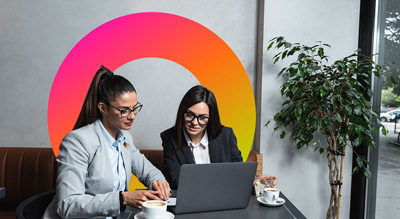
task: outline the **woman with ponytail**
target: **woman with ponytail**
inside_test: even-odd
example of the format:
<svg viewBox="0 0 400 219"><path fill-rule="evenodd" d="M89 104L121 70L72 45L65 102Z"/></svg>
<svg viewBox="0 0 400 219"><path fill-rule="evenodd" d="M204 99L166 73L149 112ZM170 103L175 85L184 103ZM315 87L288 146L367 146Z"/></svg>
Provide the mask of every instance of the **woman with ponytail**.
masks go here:
<svg viewBox="0 0 400 219"><path fill-rule="evenodd" d="M102 65L94 77L90 86L77 121L72 131L62 141L57 159L59 163L56 195L44 214L43 218L67 218L116 217L129 205L140 209L143 202L151 199L168 200L170 188L161 172L146 159L133 144L132 136L128 132L142 106L137 100L136 90L128 80L121 76L115 75ZM146 186L151 190L127 191L132 173Z"/></svg>

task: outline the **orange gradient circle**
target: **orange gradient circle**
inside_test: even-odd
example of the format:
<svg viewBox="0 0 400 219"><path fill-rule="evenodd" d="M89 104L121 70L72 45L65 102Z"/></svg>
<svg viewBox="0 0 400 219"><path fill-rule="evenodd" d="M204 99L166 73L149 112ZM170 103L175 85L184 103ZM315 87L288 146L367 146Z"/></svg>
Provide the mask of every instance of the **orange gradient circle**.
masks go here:
<svg viewBox="0 0 400 219"><path fill-rule="evenodd" d="M229 46L220 38L210 30L198 23L183 17L165 13L148 12L128 15L110 21L100 26L85 36L69 53L58 70L51 89L48 105L48 127L50 139L55 155L58 155L61 141L72 129L80 112L86 93L93 77L101 64L113 71L126 63L142 58L160 58L172 61L184 67L194 75L202 85L212 90L217 98L222 123L226 126L232 127L238 139L238 146L242 153L244 159L246 159L251 148L254 136L255 126L255 105L253 91L247 74L240 61ZM147 136L151 138L156 136Z"/></svg>

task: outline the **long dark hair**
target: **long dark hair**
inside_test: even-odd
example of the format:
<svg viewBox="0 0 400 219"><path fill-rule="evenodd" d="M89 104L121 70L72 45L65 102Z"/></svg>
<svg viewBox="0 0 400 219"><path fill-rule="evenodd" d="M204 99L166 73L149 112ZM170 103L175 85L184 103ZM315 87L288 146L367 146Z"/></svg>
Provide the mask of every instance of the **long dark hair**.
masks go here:
<svg viewBox="0 0 400 219"><path fill-rule="evenodd" d="M207 104L209 108L209 120L207 124L206 130L209 137L213 138L217 137L221 133L223 126L220 121L219 112L216 99L213 93L208 89L200 85L198 85L191 88L184 96L180 104L178 109L176 121L175 126L177 132L178 144L178 149L180 149L182 140L182 130L184 122L184 113L192 106L198 103L203 102Z"/></svg>
<svg viewBox="0 0 400 219"><path fill-rule="evenodd" d="M115 100L117 97L126 92L136 92L134 86L125 78L119 75L115 75L109 70L103 66L101 66L93 78L89 88L82 107L80 113L73 129L74 130L92 123L98 119L100 119L102 115L99 110L97 106L99 102L109 103L111 101Z"/></svg>

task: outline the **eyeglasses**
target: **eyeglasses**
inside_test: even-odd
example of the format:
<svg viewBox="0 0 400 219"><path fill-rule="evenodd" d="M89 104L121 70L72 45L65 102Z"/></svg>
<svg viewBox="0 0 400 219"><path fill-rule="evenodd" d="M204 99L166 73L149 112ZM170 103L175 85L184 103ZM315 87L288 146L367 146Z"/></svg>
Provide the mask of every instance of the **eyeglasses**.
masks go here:
<svg viewBox="0 0 400 219"><path fill-rule="evenodd" d="M143 106L144 105L138 102L134 107L132 110L128 109L120 109L108 103L108 105L109 105L121 112L121 117L123 118L128 117L132 112L135 115L137 115L138 112L140 112Z"/></svg>
<svg viewBox="0 0 400 219"><path fill-rule="evenodd" d="M192 122L196 117L198 122L201 125L206 125L208 123L209 117L205 116L206 115L201 115L197 116L192 112L190 111L188 111L184 113L184 120L188 122Z"/></svg>

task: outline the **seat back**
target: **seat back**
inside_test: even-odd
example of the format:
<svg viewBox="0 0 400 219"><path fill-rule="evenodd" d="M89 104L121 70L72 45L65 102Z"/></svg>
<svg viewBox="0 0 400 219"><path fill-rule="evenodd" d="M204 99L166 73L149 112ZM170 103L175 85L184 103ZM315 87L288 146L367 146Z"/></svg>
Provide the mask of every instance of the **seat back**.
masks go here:
<svg viewBox="0 0 400 219"><path fill-rule="evenodd" d="M31 197L22 202L17 208L16 211L16 215L17 219L37 219L42 218L43 215L46 209L53 199L53 198L55 194L55 190L51 190L51 191L44 192Z"/></svg>
<svg viewBox="0 0 400 219"><path fill-rule="evenodd" d="M152 164L164 174L163 161L163 150L157 149L140 149L140 151Z"/></svg>
<svg viewBox="0 0 400 219"><path fill-rule="evenodd" d="M258 165L257 168L256 172L256 176L262 176L263 174L263 155L260 153L254 150L251 150L248 157L247 158L246 162L249 162L256 161Z"/></svg>
<svg viewBox="0 0 400 219"><path fill-rule="evenodd" d="M6 207L15 208L23 201L28 198L39 193L55 189L56 185L57 163L52 148L41 148L7 147L0 147L0 187L5 187L6 191L6 196L0 200L0 205Z"/></svg>

